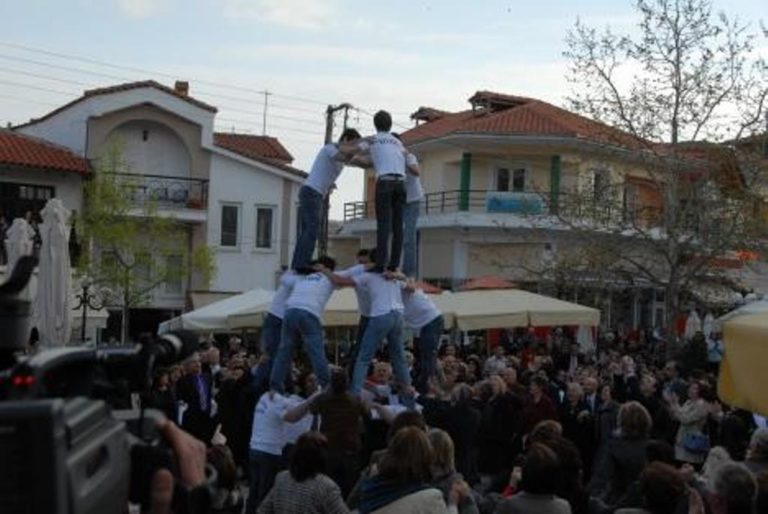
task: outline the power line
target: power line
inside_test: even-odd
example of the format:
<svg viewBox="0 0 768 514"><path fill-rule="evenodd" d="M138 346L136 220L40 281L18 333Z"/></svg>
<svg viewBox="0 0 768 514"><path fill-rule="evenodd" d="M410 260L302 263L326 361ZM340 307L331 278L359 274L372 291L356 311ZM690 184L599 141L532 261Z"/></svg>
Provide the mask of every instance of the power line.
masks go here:
<svg viewBox="0 0 768 514"><path fill-rule="evenodd" d="M110 68L138 73L160 76L176 79L176 75L143 69L130 66L120 65L83 57L57 52L20 44L0 41L0 46L8 47L35 53L47 55L63 59L67 59ZM264 89L261 90L233 84L222 83L195 78L190 78L195 82L212 86L253 93L260 95L264 94ZM275 96L289 100L300 102L322 105L326 105L329 103L318 100L294 95L286 95L275 93Z"/></svg>

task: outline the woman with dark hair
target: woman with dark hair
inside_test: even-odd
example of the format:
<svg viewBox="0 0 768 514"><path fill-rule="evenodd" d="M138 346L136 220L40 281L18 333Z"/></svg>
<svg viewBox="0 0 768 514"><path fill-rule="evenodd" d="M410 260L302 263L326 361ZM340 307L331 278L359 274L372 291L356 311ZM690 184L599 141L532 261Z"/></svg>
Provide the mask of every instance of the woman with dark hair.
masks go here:
<svg viewBox="0 0 768 514"><path fill-rule="evenodd" d="M431 485L432 477L433 452L426 434L421 429L414 427L406 427L397 432L389 443L387 451L379 466L378 474L364 481L361 488L361 499L359 510L360 514L405 514L409 513L430 514L441 514L449 512L457 512L456 507L460 500L468 494L468 486L460 480L452 485L447 506L441 491Z"/></svg>
<svg viewBox="0 0 768 514"><path fill-rule="evenodd" d="M258 514L345 514L349 511L342 498L340 489L333 480L324 474L327 466L327 440L323 435L316 432L308 432L299 438L294 450L289 469L278 474L273 487L258 509Z"/></svg>
<svg viewBox="0 0 768 514"><path fill-rule="evenodd" d="M618 438L608 441L600 453L589 488L592 496L597 498L609 505L617 503L624 495L630 485L638 478L646 463L646 448L652 425L652 421L649 413L640 403L632 401L625 404L619 409L618 416L619 434Z"/></svg>
<svg viewBox="0 0 768 514"><path fill-rule="evenodd" d="M567 501L556 496L559 479L563 475L560 460L555 452L545 445L537 443L531 446L527 453L520 480L520 492L498 504L495 514L571 514L572 510Z"/></svg>
<svg viewBox="0 0 768 514"><path fill-rule="evenodd" d="M449 495L453 484L463 479L462 475L456 471L454 455L455 453L453 441L448 433L439 429L432 429L428 432L428 436L433 452L432 477L435 486L442 491L444 499L447 504L450 500ZM478 507L473 497L469 494L457 505L459 514L478 514Z"/></svg>

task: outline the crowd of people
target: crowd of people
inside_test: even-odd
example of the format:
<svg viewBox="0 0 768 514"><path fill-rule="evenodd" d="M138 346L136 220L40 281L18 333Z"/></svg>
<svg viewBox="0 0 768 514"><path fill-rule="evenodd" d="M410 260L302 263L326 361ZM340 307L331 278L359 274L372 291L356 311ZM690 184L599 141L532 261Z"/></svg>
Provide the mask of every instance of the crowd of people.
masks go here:
<svg viewBox="0 0 768 514"><path fill-rule="evenodd" d="M244 347L236 337L221 345L210 345L178 367L159 372L146 404L162 409L192 435L209 444L209 460L220 472L215 507L219 512L274 513L557 513L693 513L736 514L768 511L768 432L764 418L723 405L715 397L716 368L709 359L715 352L698 338L683 345L679 359L670 359L661 339L598 338L597 348L582 348L570 327L560 327L544 336L525 329L513 330L487 354L485 348L443 343L443 315L412 279L415 269L406 232L416 226L402 216L409 203L417 201L418 163L391 131L391 117L381 111L373 118L378 134L364 139L355 131L345 131L339 143L323 146L299 195L300 233L291 269L284 273L262 327L260 349ZM327 255L312 261L323 202L345 164L374 167L376 175L377 249L359 251L356 265L341 271ZM355 344L330 366L322 322L324 308L335 288L354 287L361 315ZM248 479L247 501L239 495L237 469Z"/></svg>

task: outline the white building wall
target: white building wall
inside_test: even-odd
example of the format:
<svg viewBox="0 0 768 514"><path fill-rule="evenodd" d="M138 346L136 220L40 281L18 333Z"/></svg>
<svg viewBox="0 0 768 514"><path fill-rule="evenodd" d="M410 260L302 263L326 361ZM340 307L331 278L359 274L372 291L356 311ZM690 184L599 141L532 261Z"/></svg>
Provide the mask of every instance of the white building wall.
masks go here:
<svg viewBox="0 0 768 514"><path fill-rule="evenodd" d="M76 173L72 172L40 171L36 170L0 169L0 182L16 183L23 184L54 187L55 197L61 199L67 209L80 212L82 209L83 198L82 189L82 177Z"/></svg>
<svg viewBox="0 0 768 514"><path fill-rule="evenodd" d="M207 242L215 252L217 270L210 289L214 291L240 292L255 288L273 289L275 285L275 276L281 265L280 245L282 212L283 179L269 172L220 154L214 154L212 160L209 195ZM272 249L256 249L256 206L273 206ZM221 228L222 208L225 204L239 206L238 239L236 247L221 247ZM293 227L290 238L295 238ZM295 217L291 215L291 221L295 224Z"/></svg>
<svg viewBox="0 0 768 514"><path fill-rule="evenodd" d="M196 123L202 127L202 145L207 148L211 148L213 144L213 123L215 114L153 87L144 87L86 98L40 122L18 128L19 132L45 139L66 147L79 155L86 155L87 133L87 126L89 118L142 104L150 103Z"/></svg>
<svg viewBox="0 0 768 514"><path fill-rule="evenodd" d="M130 168L128 172L136 174L145 174L178 177L189 177L191 166L190 154L180 137L167 127L156 122L136 120L122 125L112 132L109 137L110 142L120 145L123 158Z"/></svg>

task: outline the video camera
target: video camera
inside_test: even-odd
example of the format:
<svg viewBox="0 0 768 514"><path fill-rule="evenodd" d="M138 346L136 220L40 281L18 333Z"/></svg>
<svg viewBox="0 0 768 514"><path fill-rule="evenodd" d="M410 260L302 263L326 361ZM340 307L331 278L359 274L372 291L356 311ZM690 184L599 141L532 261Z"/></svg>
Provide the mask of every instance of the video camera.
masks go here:
<svg viewBox="0 0 768 514"><path fill-rule="evenodd" d="M31 357L19 356L28 342L30 331L30 302L19 298L19 293L25 288L36 265L36 259L24 256L17 264L10 278L0 286L0 514L57 514L120 514L126 512L129 502L148 508L151 477L158 468L176 469L172 452L163 442L156 427L163 414L150 409L130 409L130 395L148 391L155 366L169 365L184 359L198 349L196 339L182 334L168 334L156 340L129 347L90 348L70 346L47 350ZM192 507L181 486L174 491L174 512L202 512L199 497Z"/></svg>

